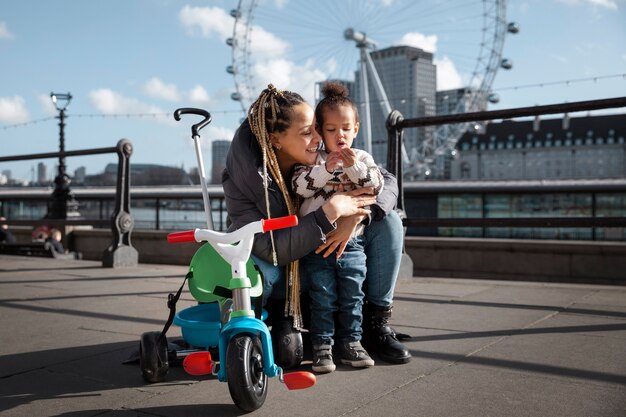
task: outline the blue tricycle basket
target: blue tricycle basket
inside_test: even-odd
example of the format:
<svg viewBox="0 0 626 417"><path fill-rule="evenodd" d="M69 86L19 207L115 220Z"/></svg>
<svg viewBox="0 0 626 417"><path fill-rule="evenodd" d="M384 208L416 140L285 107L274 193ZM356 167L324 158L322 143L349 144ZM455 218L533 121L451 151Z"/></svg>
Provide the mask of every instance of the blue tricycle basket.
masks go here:
<svg viewBox="0 0 626 417"><path fill-rule="evenodd" d="M185 341L191 345L205 348L218 346L221 327L219 303L213 301L212 303L202 304L190 307L176 313L173 323L181 327L182 335Z"/></svg>
<svg viewBox="0 0 626 417"><path fill-rule="evenodd" d="M221 319L220 306L225 298L214 293L216 286L228 287L231 275L230 265L216 251L210 244L206 243L199 248L191 260L189 270L191 274L188 283L189 290L194 298L202 304L190 307L176 313L173 323L181 328L184 340L193 346L205 348L218 346L221 327ZM262 279L252 260L247 260L246 271L251 282L250 295L258 298L262 293Z"/></svg>

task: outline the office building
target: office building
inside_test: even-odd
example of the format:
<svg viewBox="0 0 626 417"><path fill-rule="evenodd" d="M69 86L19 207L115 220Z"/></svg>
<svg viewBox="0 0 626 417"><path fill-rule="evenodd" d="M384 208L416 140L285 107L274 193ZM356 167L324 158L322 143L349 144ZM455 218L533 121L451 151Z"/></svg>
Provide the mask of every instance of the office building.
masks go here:
<svg viewBox="0 0 626 417"><path fill-rule="evenodd" d="M212 165L210 181L208 181L212 184L221 184L222 173L225 168L226 157L231 143L231 141L225 140L213 140L212 143Z"/></svg>
<svg viewBox="0 0 626 417"><path fill-rule="evenodd" d="M39 162L37 165L37 180L38 184L43 185L48 183L47 172L47 167L43 162Z"/></svg>
<svg viewBox="0 0 626 417"><path fill-rule="evenodd" d="M388 48L372 51L370 54L392 109L400 111L405 118L434 116L436 109L436 67L433 63L433 55L418 48L407 46L394 46ZM372 148L371 152L378 164L386 165L388 136L385 124L388 116L381 106L373 84L373 77L368 77L369 99L372 124ZM411 155L411 150L433 133L434 127L407 129L404 133L404 141L407 154ZM355 88L361 117L364 117L364 95L361 91L361 73L357 71L355 77ZM364 148L365 141L360 133L355 146Z"/></svg>

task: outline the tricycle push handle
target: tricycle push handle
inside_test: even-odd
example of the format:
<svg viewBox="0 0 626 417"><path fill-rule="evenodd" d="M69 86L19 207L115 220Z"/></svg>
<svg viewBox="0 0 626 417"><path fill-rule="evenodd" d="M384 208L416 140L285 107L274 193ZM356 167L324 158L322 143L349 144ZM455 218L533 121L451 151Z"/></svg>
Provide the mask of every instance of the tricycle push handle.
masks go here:
<svg viewBox="0 0 626 417"><path fill-rule="evenodd" d="M191 127L192 133L192 137L199 136L199 131L204 127L212 121L211 116L209 112L203 109L195 108L180 108L174 111L174 116L175 120L180 121L182 114L193 114L205 117L201 122L195 124Z"/></svg>

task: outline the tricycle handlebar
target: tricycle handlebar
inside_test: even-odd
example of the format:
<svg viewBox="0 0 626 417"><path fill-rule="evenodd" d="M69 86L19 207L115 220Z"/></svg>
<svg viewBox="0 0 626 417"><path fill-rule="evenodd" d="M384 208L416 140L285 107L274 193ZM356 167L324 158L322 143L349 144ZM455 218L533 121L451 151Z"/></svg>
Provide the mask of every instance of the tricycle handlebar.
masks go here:
<svg viewBox="0 0 626 417"><path fill-rule="evenodd" d="M168 243L178 243L191 242L195 242L195 230L190 230L184 231L179 232L169 233L167 237Z"/></svg>
<svg viewBox="0 0 626 417"><path fill-rule="evenodd" d="M298 216L292 215L270 219L263 219L249 224L238 230L228 233L222 233L204 229L197 229L172 233L168 234L167 239L169 243L198 242L206 240L218 243L234 243L242 239L245 234L252 232L252 234L296 226L298 223Z"/></svg>
<svg viewBox="0 0 626 417"><path fill-rule="evenodd" d="M292 216L287 216L270 219L265 219L261 220L263 232L296 226L298 223L298 218L294 215L290 215Z"/></svg>

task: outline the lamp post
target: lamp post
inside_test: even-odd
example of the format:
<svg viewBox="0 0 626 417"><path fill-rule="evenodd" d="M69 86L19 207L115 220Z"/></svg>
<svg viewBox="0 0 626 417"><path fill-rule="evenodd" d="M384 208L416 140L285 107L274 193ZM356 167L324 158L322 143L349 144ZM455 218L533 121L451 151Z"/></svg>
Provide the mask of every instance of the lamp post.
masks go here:
<svg viewBox="0 0 626 417"><path fill-rule="evenodd" d="M59 114L57 117L59 120L59 151L61 155L59 154L58 173L54 181L55 185L51 200L48 206L48 212L46 218L57 219L66 219L68 216L68 207L72 217L78 216L77 208L78 204L71 193L69 185L71 181L69 177L66 173L65 157L63 154L65 151L65 139L64 135L65 119L65 112L71 101L72 97L70 93L64 94L50 93L50 98Z"/></svg>

